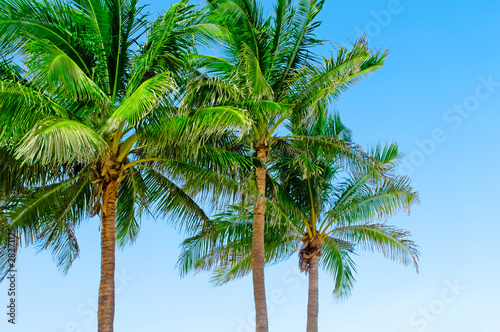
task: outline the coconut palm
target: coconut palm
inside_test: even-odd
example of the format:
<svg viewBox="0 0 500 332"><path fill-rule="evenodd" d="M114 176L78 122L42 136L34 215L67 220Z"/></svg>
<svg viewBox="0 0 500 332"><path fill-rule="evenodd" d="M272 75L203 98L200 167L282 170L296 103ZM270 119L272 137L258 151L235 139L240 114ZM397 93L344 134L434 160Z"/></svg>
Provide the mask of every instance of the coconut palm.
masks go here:
<svg viewBox="0 0 500 332"><path fill-rule="evenodd" d="M265 238L266 263L273 264L288 258L299 251L299 269L309 274L309 284L307 316L307 332L318 332L318 265L322 266L334 279L334 295L340 299L349 295L354 281L355 267L352 256L358 248L381 252L385 256L406 265L411 264L417 267L418 251L408 232L379 222L403 209L409 211L410 206L418 201L417 193L411 188L407 178L392 175L380 177L370 172L357 172L342 180L338 179L344 171L339 165L337 157L332 157L320 149L310 149L301 142L297 142L282 151L271 172L279 182L279 188L272 189L274 205L268 199L268 219L274 221L266 223ZM213 281L218 285L249 273L252 268L251 255L253 230L252 226L254 210L251 206L240 204L219 215L211 226L202 228L196 236L187 239L183 244L183 251L179 260L182 273L204 270L214 270ZM313 137L333 136L346 141L351 141L351 135L336 116L298 129L301 134ZM399 155L396 146L389 144L384 147L377 147L370 153L375 160L392 168Z"/></svg>
<svg viewBox="0 0 500 332"><path fill-rule="evenodd" d="M337 99L341 93L364 76L383 66L386 53L371 51L363 39L356 41L351 49L341 46L336 49L336 54L328 58L321 58L315 54L313 48L324 43L313 35L320 23L316 19L325 1L301 0L295 4L288 0L276 0L272 17L265 16L262 2L243 0L210 0L207 21L219 27L221 32L217 46L223 49L214 55L196 55L191 58L192 67L199 68L199 72L186 87L186 94L182 104L189 109L212 106L232 106L251 120L251 127L242 140L256 160L253 174L247 174L247 184L251 192L259 192L252 199L254 207L252 268L257 332L266 332L268 328L264 276L264 225L267 167L272 148L284 141L301 140L343 151L346 158L359 160L359 152L339 141L324 140L318 137L312 142L310 138L298 135L291 137L282 130L285 122L299 122L320 110L325 110L328 103Z"/></svg>
<svg viewBox="0 0 500 332"><path fill-rule="evenodd" d="M74 230L88 217L99 216L101 236L101 276L99 292L98 332L113 332L115 302L115 246L133 242L138 233L142 214L167 215L190 230L207 220L205 213L180 187L181 174L206 171L187 164L203 150L203 137L226 133L231 128L245 128L247 121L227 108L206 108L187 113L178 111L176 90L183 84L186 56L194 52L194 36L203 40L217 33L210 25L200 23L200 13L185 1L176 4L149 24L144 8L138 6L138 0L79 0L64 2L57 0L38 2L23 0L1 0L0 5L0 50L23 62L26 71L23 76L14 75L13 64L2 64L2 80L0 84L0 148L7 149L11 168L19 167L22 181L7 190L12 193L9 206L2 215L0 227L0 243L5 244L7 233L15 234L19 245L37 244L42 248L51 250L63 271L67 270L79 252ZM29 175L32 168L44 170L45 179L32 179ZM235 165L225 158L224 168L231 168ZM16 194L16 188L23 188L22 195Z"/></svg>

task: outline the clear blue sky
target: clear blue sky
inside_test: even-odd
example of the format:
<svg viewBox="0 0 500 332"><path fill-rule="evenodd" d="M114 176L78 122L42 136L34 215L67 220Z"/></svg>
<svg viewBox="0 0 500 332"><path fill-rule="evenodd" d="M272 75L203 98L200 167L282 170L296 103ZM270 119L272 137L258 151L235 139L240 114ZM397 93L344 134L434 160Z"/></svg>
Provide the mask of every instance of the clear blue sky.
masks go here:
<svg viewBox="0 0 500 332"><path fill-rule="evenodd" d="M410 230L421 248L421 274L370 253L363 253L357 258L358 276L352 297L338 305L331 298L332 282L327 274L320 274L320 331L377 332L498 332L500 253L498 204L500 183L498 144L500 140L500 26L499 21L500 1L367 0L349 1L328 0L320 17L324 21L317 35L336 43L350 43L365 30L373 47L391 48L386 66L347 92L335 107L341 114L345 123L353 130L355 139L363 145L387 141L397 141L407 156L403 171L411 174L414 187L420 192L421 205L414 208L410 217L399 215L389 222ZM117 268L116 331L179 331L230 332L251 331L253 300L250 276L217 289L209 286L207 274L180 279L175 268L181 236L163 221L144 220L141 233L136 244L118 253ZM95 306L99 281L99 221L95 219L78 229L81 255L66 277L60 274L48 253L35 254L34 249L22 249L18 265L18 325L13 327L6 323L7 284L0 285L0 331L73 332L93 332L97 330ZM298 275L296 258L267 270L267 288L270 305L270 330L276 332L292 332L305 330L307 281ZM167 9L171 1L154 1L156 8Z"/></svg>

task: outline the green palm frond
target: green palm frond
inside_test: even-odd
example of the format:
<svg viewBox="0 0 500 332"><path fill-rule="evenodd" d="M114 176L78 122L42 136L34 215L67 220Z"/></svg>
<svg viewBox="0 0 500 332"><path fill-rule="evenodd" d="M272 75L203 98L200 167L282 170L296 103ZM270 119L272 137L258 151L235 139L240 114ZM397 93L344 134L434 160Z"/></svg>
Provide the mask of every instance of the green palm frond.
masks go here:
<svg viewBox="0 0 500 332"><path fill-rule="evenodd" d="M68 112L60 105L45 94L29 86L26 86L18 82L8 82L2 81L0 84L0 107L2 111L0 114L0 137L17 140L21 138L34 126L36 122L41 120L48 116L58 116L64 118L68 118Z"/></svg>
<svg viewBox="0 0 500 332"><path fill-rule="evenodd" d="M116 109L108 120L105 127L104 131L113 131L117 129L122 122L126 122L131 126L136 126L150 113L157 107L163 103L167 97L167 92L171 91L175 91L176 88L174 80L169 72L163 72L149 79L141 84L131 95L127 96L120 106Z"/></svg>
<svg viewBox="0 0 500 332"><path fill-rule="evenodd" d="M138 7L138 0L122 0L120 1L105 1L106 9L106 14L108 21L108 26L106 40L109 44L109 48L105 48L105 60L108 62L106 67L108 74L109 89L111 97L111 102L114 103L123 96L126 90L129 75L129 71L132 64L132 57L131 47L138 42L140 38L147 26L147 21L142 11L143 7Z"/></svg>
<svg viewBox="0 0 500 332"><path fill-rule="evenodd" d="M28 43L26 54L27 60L26 62L32 76L32 83L42 89L58 94L63 94L71 100L80 101L90 101L105 105L108 103L108 98L100 88L73 59L56 46L45 40L37 41Z"/></svg>
<svg viewBox="0 0 500 332"><path fill-rule="evenodd" d="M77 121L53 117L48 117L35 124L34 128L27 133L16 150L15 156L23 161L24 163L33 164L39 163L43 165L61 165L76 162L84 164L95 161L97 157L102 156L108 147L107 143L92 129Z"/></svg>
<svg viewBox="0 0 500 332"><path fill-rule="evenodd" d="M5 211L0 234L1 242L5 244L10 233L15 234L18 242L18 246L37 245L39 250L50 249L59 267L63 272L67 272L73 261L78 257L79 249L73 229L87 216L90 209L91 200L90 183L88 176L83 173L78 177L38 189L30 190L26 189L22 194L14 197L14 204Z"/></svg>
<svg viewBox="0 0 500 332"><path fill-rule="evenodd" d="M208 77L204 75L199 75L192 80L183 88L186 90L184 98L181 102L181 106L191 109L191 108L221 106L236 106L241 103L246 99L246 88L239 85L231 79L218 76ZM229 72L227 76L232 75Z"/></svg>
<svg viewBox="0 0 500 332"><path fill-rule="evenodd" d="M283 187L277 180L270 176L269 175L266 182L268 185L268 193L269 197L267 201L268 210L269 212L266 217L266 222L273 227L285 227L295 231L296 234L301 234L305 232L304 225L304 221L308 221L308 217L304 212L300 203L294 198L293 193L288 190L290 188Z"/></svg>
<svg viewBox="0 0 500 332"><path fill-rule="evenodd" d="M381 253L387 258L405 265L413 265L418 273L418 258L419 254L418 247L415 242L409 239L410 232L404 231L392 226L388 226L384 224L364 224L362 225L355 225L339 227L334 230L331 235L338 238L355 244L363 249Z"/></svg>
<svg viewBox="0 0 500 332"><path fill-rule="evenodd" d="M387 169L392 169L396 166L398 162L403 156L398 147L395 143L387 143L384 145L376 145L369 150L368 150L367 154Z"/></svg>
<svg viewBox="0 0 500 332"><path fill-rule="evenodd" d="M10 201L10 198L14 198L18 195L23 195L24 191L29 191L29 189L47 185L66 179L74 175L77 170L69 167L55 168L44 166L39 164L31 165L24 164L14 157L14 148L7 146L2 146L0 149L0 159L2 162L0 165L0 201L8 205L16 203Z"/></svg>
<svg viewBox="0 0 500 332"><path fill-rule="evenodd" d="M49 216L45 213L37 213L42 216L36 241L38 249L42 250L51 249L54 259L57 263L59 268L65 273L69 270L73 261L79 256L79 248L75 233L75 228L80 222L86 218L91 207L91 186L87 177L83 176L71 186L58 192L62 197L49 204L53 214Z"/></svg>
<svg viewBox="0 0 500 332"><path fill-rule="evenodd" d="M236 210L237 214L234 214L235 210L231 209L224 212L218 215L203 226L199 228L197 233L193 236L183 241L182 246L182 251L177 264L180 268L181 275L185 275L190 272L207 271L217 267L227 266L232 262L237 262L238 258L231 252L235 250L248 253L249 239L251 239L251 214L246 210Z"/></svg>
<svg viewBox="0 0 500 332"><path fill-rule="evenodd" d="M333 208L325 217L325 230L329 225L338 224L343 225L355 221L360 222L391 217L401 210L405 210L409 213L411 205L418 203L418 195L410 185L410 181L407 177L385 178L378 185L373 188L370 184L369 177L347 180L339 189L332 204Z"/></svg>
<svg viewBox="0 0 500 332"><path fill-rule="evenodd" d="M140 220L144 211L151 213L149 209L148 209L151 203L148 199L148 188L142 173L132 167L127 169L124 178L120 183L117 202L116 233L117 243L120 247L124 247L125 245L134 243L139 233L140 227Z"/></svg>
<svg viewBox="0 0 500 332"><path fill-rule="evenodd" d="M165 217L170 217L170 222L178 225L179 228L191 233L201 225L209 220L204 211L193 198L189 195L177 184L160 173L152 169L146 169L144 172L144 183L147 189L148 201L152 203L152 208Z"/></svg>
<svg viewBox="0 0 500 332"><path fill-rule="evenodd" d="M193 5L189 5L187 1L182 1L170 7L157 21L153 22L147 33L147 41L143 44L141 49L134 59L133 70L133 74L130 78L128 89L133 92L144 81L150 77L160 72L168 71L174 73L176 77L186 65L186 59L192 51L195 36L200 36L201 40L209 31L216 34L216 29L212 29L210 25L199 22L200 13L195 10Z"/></svg>
<svg viewBox="0 0 500 332"><path fill-rule="evenodd" d="M287 138L288 141L300 143L308 149L313 151L316 150L322 151L328 159L337 159L343 166L356 172L360 170L367 169L374 173L378 173L386 171L385 166L370 156L358 145L352 142L345 141L335 136L320 136L298 135L294 135Z"/></svg>
<svg viewBox="0 0 500 332"><path fill-rule="evenodd" d="M70 57L76 63L82 68L87 75L91 75L91 67L93 64L93 58L87 51L87 45L82 42L82 36L79 32L87 33L80 24L75 24L75 17L77 14L71 4L65 1L54 0L50 2L35 2L28 0L3 0L0 10L0 49L6 53L12 55L24 50L27 45L32 42L45 40L55 46Z"/></svg>
<svg viewBox="0 0 500 332"><path fill-rule="evenodd" d="M201 200L210 198L215 205L222 204L226 204L235 200L240 197L243 190L248 191L242 183L223 174L218 174L209 168L185 162L170 160L158 160L156 168L162 172L169 172L173 181L183 182L183 188L189 195L194 197L201 194Z"/></svg>
<svg viewBox="0 0 500 332"><path fill-rule="evenodd" d="M225 284L233 280L246 276L252 270L251 259L251 237L233 243L229 243L224 247L225 251L229 249L228 256L228 260L215 268L210 279L211 283L217 286ZM286 235L286 233L277 229L268 227L265 234L265 262L267 266L276 264L288 259L298 250L297 239L295 236Z"/></svg>
<svg viewBox="0 0 500 332"><path fill-rule="evenodd" d="M230 78L229 74L233 71L233 64L225 58L218 56L199 54L194 54L186 58L190 67L198 71L198 74L201 75L200 70L207 73L207 74L215 77L219 77L225 80Z"/></svg>
<svg viewBox="0 0 500 332"><path fill-rule="evenodd" d="M233 280L244 277L246 275L251 271L251 252L249 249L246 253L235 255L231 258L236 262L216 268L211 275L210 282L215 285L218 286L225 284Z"/></svg>
<svg viewBox="0 0 500 332"><path fill-rule="evenodd" d="M356 266L351 256L354 255L354 247L351 243L330 237L327 237L323 243L322 252L320 259L320 264L324 269L327 272L332 275L334 282L334 287L333 294L337 300L341 300L347 298L351 293L355 280Z"/></svg>
<svg viewBox="0 0 500 332"><path fill-rule="evenodd" d="M67 273L73 262L79 255L80 250L74 230L74 226L63 225L64 227L52 229L50 233L46 238L44 233L37 241L42 242L38 247L39 251L50 249L54 260L56 261L59 268L64 274Z"/></svg>
<svg viewBox="0 0 500 332"><path fill-rule="evenodd" d="M282 46L289 34L284 33L285 31L289 31L294 13L296 11L292 7L292 0L277 0L274 6L275 17L274 18L273 37L273 41L272 45L271 52L275 58L280 55L278 51L277 53L278 48Z"/></svg>
<svg viewBox="0 0 500 332"><path fill-rule="evenodd" d="M244 45L242 48L242 53L241 57L243 61L243 66L245 66L245 76L248 86L251 87L251 91L253 96L253 99L258 100L264 99L268 100L273 98L273 91L263 74L259 60L253 52L248 46Z"/></svg>
<svg viewBox="0 0 500 332"><path fill-rule="evenodd" d="M241 137L248 131L251 124L248 114L243 110L233 107L224 107L213 107L199 108L195 111L188 113L183 113L175 115L159 121L148 128L147 136L158 145L172 146L180 142L187 143L192 147L193 151L197 151L210 140L220 137L235 134Z"/></svg>
<svg viewBox="0 0 500 332"><path fill-rule="evenodd" d="M241 51L240 46L247 45L253 54L258 56L260 47L259 42L258 31L256 28L263 24L261 14L262 10L257 2L243 1L236 0L234 1L226 1L210 1L208 5L212 7L208 15L208 21L221 25L229 31L230 35L228 35L229 41L226 45L228 51L237 53Z"/></svg>
<svg viewBox="0 0 500 332"><path fill-rule="evenodd" d="M218 215L202 228L199 229L196 235L185 240L182 245L182 251L178 261L178 265L183 276L191 272L212 271L211 282L218 286L235 279L243 277L251 271L252 215L251 209L240 206L234 206ZM267 225L265 233L265 258L266 264L275 264L290 257L298 249L296 235L287 235L287 229L278 225Z"/></svg>
<svg viewBox="0 0 500 332"><path fill-rule="evenodd" d="M77 220L85 214L88 210L88 200L76 201L75 197L85 193L86 178L75 177L59 183L28 191L21 196L15 197L15 207L4 213L9 223L0 231L0 236L5 236L10 229L22 229L24 238L24 243L28 245L36 242L39 232L42 228L45 222L65 222L67 218Z"/></svg>
<svg viewBox="0 0 500 332"><path fill-rule="evenodd" d="M363 77L381 67L385 53L381 58L381 62L369 70L364 67L366 61L372 57L373 51L368 48L364 39L357 40L349 52L345 46L339 46L336 57L324 58L321 66L313 67L305 67L299 70L296 75L289 80L287 84L292 87L290 98L295 101L295 108L297 111L306 110L310 108L314 109L318 103L328 101L329 103L337 101L341 94Z"/></svg>
<svg viewBox="0 0 500 332"><path fill-rule="evenodd" d="M281 93L289 79L295 75L295 71L300 68L312 66L317 60L317 56L308 49L320 45L324 42L315 38L314 31L320 24L315 19L322 7L325 1L307 0L299 0L291 15L279 15L282 20L280 26L281 36L276 36L274 44L280 48L276 47L277 54L275 69L279 72L273 75L277 77L276 84L274 88Z"/></svg>

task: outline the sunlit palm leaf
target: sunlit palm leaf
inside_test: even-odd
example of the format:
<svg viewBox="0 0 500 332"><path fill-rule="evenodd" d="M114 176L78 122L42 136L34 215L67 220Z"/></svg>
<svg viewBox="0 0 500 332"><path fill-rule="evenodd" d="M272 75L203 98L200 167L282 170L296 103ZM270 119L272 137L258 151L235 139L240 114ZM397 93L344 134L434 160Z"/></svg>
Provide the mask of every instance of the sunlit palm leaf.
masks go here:
<svg viewBox="0 0 500 332"><path fill-rule="evenodd" d="M27 64L30 69L30 74L33 75L32 81L38 88L59 94L64 94L67 98L77 101L92 101L104 105L108 103L108 98L100 88L84 71L78 64L59 48L46 40L30 42L27 46Z"/></svg>
<svg viewBox="0 0 500 332"><path fill-rule="evenodd" d="M117 129L119 124L126 121L131 126L136 126L151 112L167 98L167 93L170 92L175 91L175 83L170 73L164 72L153 77L142 83L131 95L127 97L113 113L107 122L105 129L107 131L112 131Z"/></svg>
<svg viewBox="0 0 500 332"><path fill-rule="evenodd" d="M68 163L78 162L83 164L95 161L96 158L103 155L108 145L98 134L90 128L77 121L53 117L48 117L38 122L37 122L33 129L28 132L16 150L16 157L29 164L39 163L43 165L62 165Z"/></svg>

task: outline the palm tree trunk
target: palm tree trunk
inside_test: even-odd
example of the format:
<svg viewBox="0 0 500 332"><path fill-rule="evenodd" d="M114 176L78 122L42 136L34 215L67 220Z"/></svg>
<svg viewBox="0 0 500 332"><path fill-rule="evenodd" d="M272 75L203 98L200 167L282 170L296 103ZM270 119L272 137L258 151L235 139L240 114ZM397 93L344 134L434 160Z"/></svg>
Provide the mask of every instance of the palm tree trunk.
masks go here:
<svg viewBox="0 0 500 332"><path fill-rule="evenodd" d="M308 296L307 319L307 332L318 332L318 314L319 310L318 291L318 265L319 257L315 254L310 258L309 269L309 285Z"/></svg>
<svg viewBox="0 0 500 332"><path fill-rule="evenodd" d="M98 315L98 332L113 332L115 304L115 257L116 235L115 223L116 219L116 202L118 194L118 181L113 180L104 185L103 189L104 193L103 198L103 204L101 208L101 276L99 292Z"/></svg>
<svg viewBox="0 0 500 332"><path fill-rule="evenodd" d="M262 162L256 169L256 181L259 194L254 205L253 227L252 250L252 256L251 260L252 266L254 296L256 315L256 332L268 332L268 323L266 299L264 271L265 259L264 248L264 236L265 220L264 216L265 210L265 201L266 173L265 164L267 157L267 148L257 149L257 158Z"/></svg>

